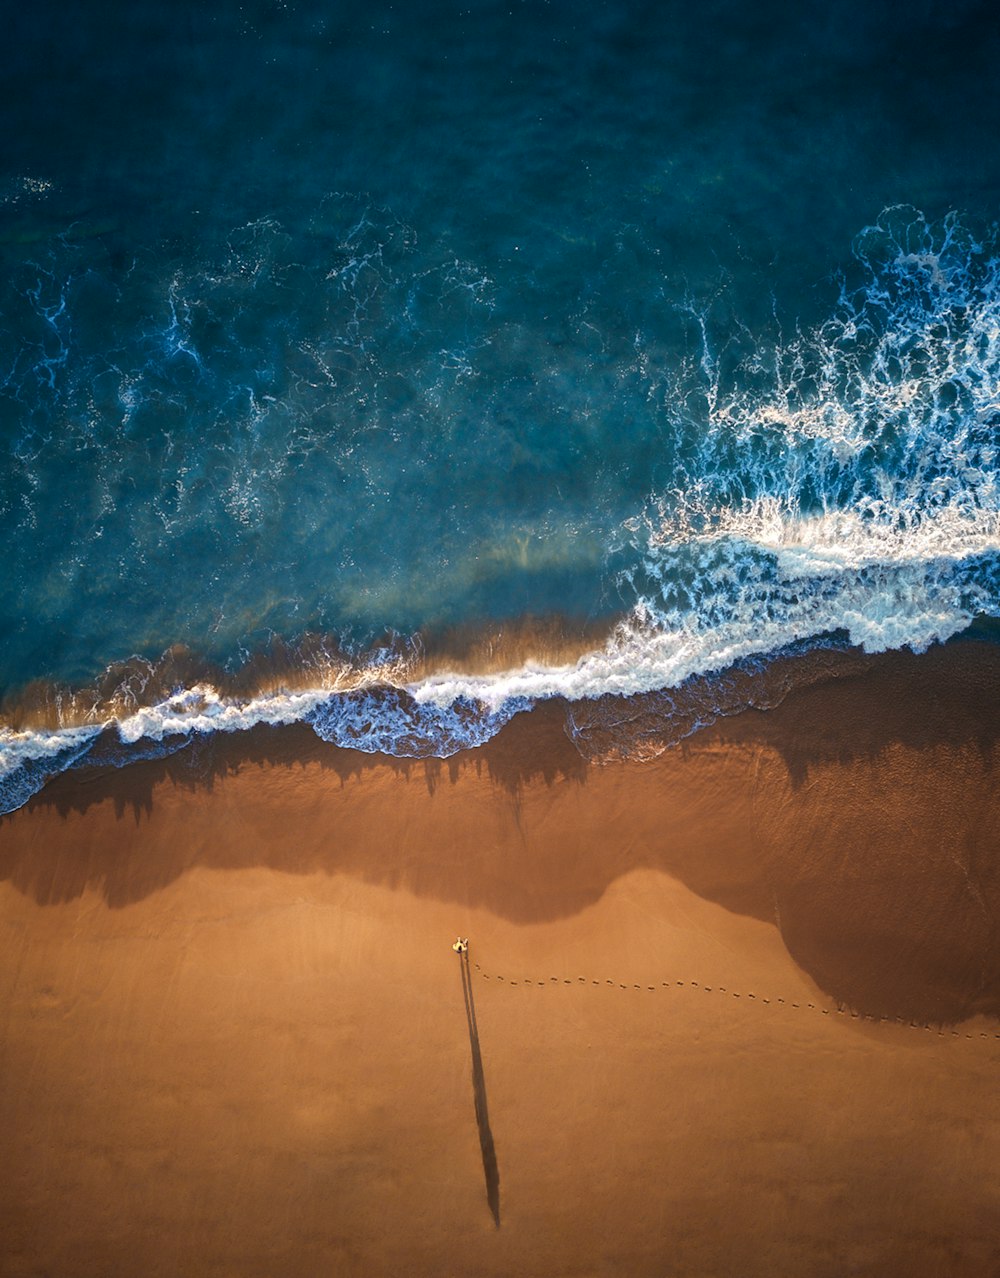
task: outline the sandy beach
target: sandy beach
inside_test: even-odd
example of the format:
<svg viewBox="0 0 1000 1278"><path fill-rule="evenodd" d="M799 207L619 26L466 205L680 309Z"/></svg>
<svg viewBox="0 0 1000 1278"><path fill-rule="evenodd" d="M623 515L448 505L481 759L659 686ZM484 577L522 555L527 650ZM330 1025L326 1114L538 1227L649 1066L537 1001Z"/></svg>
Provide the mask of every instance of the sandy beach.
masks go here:
<svg viewBox="0 0 1000 1278"><path fill-rule="evenodd" d="M778 708L724 719L646 762L585 763L565 735L565 706L555 702L515 719L491 744L446 761L405 761L336 750L305 729L265 729L133 768L68 772L0 826L0 930L3 1025L0 1117L8 1157L0 1191L0 1272L6 1275L741 1275L995 1275L1000 1272L1000 933L1000 649L968 640L918 657L893 653L791 694ZM456 934L470 937L467 961L450 948Z"/></svg>

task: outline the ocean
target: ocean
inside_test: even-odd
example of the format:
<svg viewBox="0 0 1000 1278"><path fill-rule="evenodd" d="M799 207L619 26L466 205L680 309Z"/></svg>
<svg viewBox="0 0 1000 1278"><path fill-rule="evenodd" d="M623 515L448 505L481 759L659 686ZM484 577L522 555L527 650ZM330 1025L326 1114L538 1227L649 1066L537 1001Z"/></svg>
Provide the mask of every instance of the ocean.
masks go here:
<svg viewBox="0 0 1000 1278"><path fill-rule="evenodd" d="M795 681L820 676L843 650L923 649L1000 618L1000 146L1000 26L987 3L594 3L418 3L110 1L94 7L44 0L7 15L0 175L0 811L18 808L61 770L180 752L218 732L305 721L326 741L361 750L442 757L485 741L541 699L566 698L568 734L587 757L645 751L745 705L773 705Z"/></svg>

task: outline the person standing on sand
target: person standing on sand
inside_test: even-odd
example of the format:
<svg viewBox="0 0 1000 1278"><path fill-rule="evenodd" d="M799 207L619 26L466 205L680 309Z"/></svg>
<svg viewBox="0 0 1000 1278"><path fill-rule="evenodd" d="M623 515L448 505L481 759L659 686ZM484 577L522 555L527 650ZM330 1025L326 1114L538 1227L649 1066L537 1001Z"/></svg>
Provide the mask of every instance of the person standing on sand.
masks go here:
<svg viewBox="0 0 1000 1278"><path fill-rule="evenodd" d="M463 954L467 952L468 948L468 938L462 938L458 936L452 947L453 951L459 954Z"/></svg>

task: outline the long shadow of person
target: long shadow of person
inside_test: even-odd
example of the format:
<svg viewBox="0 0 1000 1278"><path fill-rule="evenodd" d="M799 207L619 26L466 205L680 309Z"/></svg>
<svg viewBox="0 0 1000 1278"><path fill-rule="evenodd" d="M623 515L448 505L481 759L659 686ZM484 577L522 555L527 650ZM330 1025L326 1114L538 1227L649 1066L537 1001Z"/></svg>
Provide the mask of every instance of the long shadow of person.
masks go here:
<svg viewBox="0 0 1000 1278"><path fill-rule="evenodd" d="M500 1226L499 1173L494 1141L489 1121L486 1090L467 947L459 952L463 992L470 1042L475 1110L486 1186L487 1200L497 1228Z"/></svg>

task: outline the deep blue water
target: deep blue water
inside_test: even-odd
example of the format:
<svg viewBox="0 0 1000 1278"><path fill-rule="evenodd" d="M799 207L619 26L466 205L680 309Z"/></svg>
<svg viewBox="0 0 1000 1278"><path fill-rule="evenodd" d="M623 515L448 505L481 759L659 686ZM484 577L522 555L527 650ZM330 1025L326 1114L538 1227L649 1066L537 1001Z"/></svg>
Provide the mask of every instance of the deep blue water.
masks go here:
<svg viewBox="0 0 1000 1278"><path fill-rule="evenodd" d="M0 109L0 534L6 558L0 585L0 766L12 807L113 724L124 742L185 742L195 731L306 717L326 739L402 753L445 752L484 739L536 697L656 690L816 640L917 649L1000 611L1000 283L997 248L1000 27L989 4L765 4L373 3L113 3L83 7L46 0L9 15ZM420 659L444 630L493 635L536 617L619 627L567 665L539 654L528 671ZM267 652L269 680L239 676Z"/></svg>

